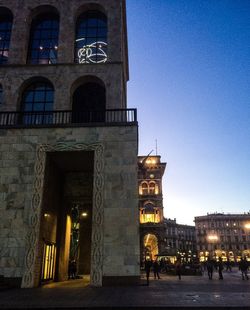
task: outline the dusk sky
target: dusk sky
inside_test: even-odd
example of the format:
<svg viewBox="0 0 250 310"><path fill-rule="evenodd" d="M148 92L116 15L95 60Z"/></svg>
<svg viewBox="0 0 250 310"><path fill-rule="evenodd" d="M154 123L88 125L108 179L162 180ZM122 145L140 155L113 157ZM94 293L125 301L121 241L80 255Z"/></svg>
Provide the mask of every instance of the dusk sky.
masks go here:
<svg viewBox="0 0 250 310"><path fill-rule="evenodd" d="M209 212L241 213L250 211L250 11L250 0L127 0L127 9L130 73L130 80L128 84L128 107L138 108L139 132L139 155L148 154L153 148L155 153L155 140L158 139L158 154L167 165L163 185L164 213L166 218L176 218L178 223L193 224L194 216L205 215Z"/></svg>

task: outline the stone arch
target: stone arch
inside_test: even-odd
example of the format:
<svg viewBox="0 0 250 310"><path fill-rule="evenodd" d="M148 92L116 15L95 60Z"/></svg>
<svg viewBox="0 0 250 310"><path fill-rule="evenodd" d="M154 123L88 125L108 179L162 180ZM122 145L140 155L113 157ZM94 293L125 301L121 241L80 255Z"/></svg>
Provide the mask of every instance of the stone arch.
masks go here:
<svg viewBox="0 0 250 310"><path fill-rule="evenodd" d="M147 181L143 181L140 183L139 190L141 195L147 195L148 193L148 183Z"/></svg>
<svg viewBox="0 0 250 310"><path fill-rule="evenodd" d="M0 16L3 16L8 15L12 17L13 20L13 14L11 9L5 6L0 6Z"/></svg>
<svg viewBox="0 0 250 310"><path fill-rule="evenodd" d="M18 92L18 96L17 105L18 109L21 109L22 101L23 94L25 90L26 89L34 83L41 82L45 82L51 84L55 93L55 88L53 82L52 84L51 80L46 77L40 76L36 76L29 78L22 83L19 87Z"/></svg>
<svg viewBox="0 0 250 310"><path fill-rule="evenodd" d="M80 15L88 11L98 11L102 13L106 16L106 18L108 17L108 13L104 6L98 3L94 3L88 2L90 3L85 3L85 4L78 7L75 13L74 20L74 22L75 24Z"/></svg>
<svg viewBox="0 0 250 310"><path fill-rule="evenodd" d="M144 234L142 239L143 245L143 252L144 259L155 259L159 252L159 239L160 241L158 234L154 232L148 232Z"/></svg>
<svg viewBox="0 0 250 310"><path fill-rule="evenodd" d="M106 100L106 89L104 84L101 80L96 77L92 76L88 76L77 80L77 81L72 88L71 102L72 110L72 118L73 122L78 122L76 123L82 122L86 123L87 122L102 122L105 120Z"/></svg>
<svg viewBox="0 0 250 310"><path fill-rule="evenodd" d="M30 26L32 21L33 20L39 16L39 15L43 14L47 14L47 13L51 14L55 14L56 15L60 18L60 14L59 10L56 6L48 5L40 5L35 7L31 10L30 14L27 19Z"/></svg>
<svg viewBox="0 0 250 310"><path fill-rule="evenodd" d="M80 77L73 82L70 89L70 94L71 98L76 89L81 85L87 83L96 83L105 88L106 88L105 82L100 78L96 76L92 75L87 75ZM71 107L72 105L72 100L71 102Z"/></svg>

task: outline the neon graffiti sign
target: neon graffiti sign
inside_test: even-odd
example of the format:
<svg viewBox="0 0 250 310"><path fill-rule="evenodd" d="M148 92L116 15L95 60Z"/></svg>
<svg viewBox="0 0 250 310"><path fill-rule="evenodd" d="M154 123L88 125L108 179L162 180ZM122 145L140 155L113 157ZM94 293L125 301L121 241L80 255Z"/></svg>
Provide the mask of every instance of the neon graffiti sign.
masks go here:
<svg viewBox="0 0 250 310"><path fill-rule="evenodd" d="M78 50L77 54L79 63L105 63L107 60L107 53L105 52L106 46L107 48L107 43L102 41L98 41L90 44L84 45L82 48L78 49ZM76 42L82 41L86 39L82 38L81 39L77 39Z"/></svg>

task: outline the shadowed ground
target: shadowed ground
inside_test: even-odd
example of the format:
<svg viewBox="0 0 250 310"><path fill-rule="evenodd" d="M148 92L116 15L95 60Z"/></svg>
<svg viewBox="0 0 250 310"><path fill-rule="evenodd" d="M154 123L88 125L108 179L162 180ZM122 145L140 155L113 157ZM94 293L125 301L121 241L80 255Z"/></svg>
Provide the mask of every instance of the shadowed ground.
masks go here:
<svg viewBox="0 0 250 310"><path fill-rule="evenodd" d="M34 289L17 289L7 290L0 292L0 309L13 308L21 308L25 309L34 308L45 308L58 309L62 308L85 309L103 307L114 308L128 308L128 307L140 309L159 308L169 308L180 309L184 307L196 308L207 307L223 307L226 309L233 309L233 307L245 307L245 309L250 309L250 280L242 281L240 272L235 268L231 273L224 272L224 280L218 280L218 273L214 273L214 280L209 280L206 274L202 276L186 276L179 280L174 276L169 276L161 274L161 280L154 280L151 274L150 285L146 287L146 281L143 273L141 279L141 285L137 286L109 287L94 288L87 285L86 279L71 280L63 283L55 283Z"/></svg>

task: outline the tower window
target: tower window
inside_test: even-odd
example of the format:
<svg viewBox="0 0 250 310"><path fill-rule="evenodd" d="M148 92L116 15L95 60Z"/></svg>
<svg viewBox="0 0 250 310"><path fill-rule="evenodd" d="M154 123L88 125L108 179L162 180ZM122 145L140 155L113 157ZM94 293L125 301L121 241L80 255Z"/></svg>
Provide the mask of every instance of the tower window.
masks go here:
<svg viewBox="0 0 250 310"><path fill-rule="evenodd" d="M57 63L58 40L59 32L59 17L55 14L44 14L40 15L32 21L30 37L28 57L28 63L35 64L53 64Z"/></svg>
<svg viewBox="0 0 250 310"><path fill-rule="evenodd" d="M140 187L140 194L145 195L149 194L148 193L148 184L145 182L143 182Z"/></svg>
<svg viewBox="0 0 250 310"><path fill-rule="evenodd" d="M79 16L76 26L75 52L75 62L83 64L96 63L103 63L107 61L107 20L106 16L102 13L98 11L87 11Z"/></svg>
<svg viewBox="0 0 250 310"><path fill-rule="evenodd" d="M9 52L9 48L11 36L12 23L13 19L12 13L7 9L3 8L5 9L1 9L0 16L0 64L5 64L8 62Z"/></svg>

